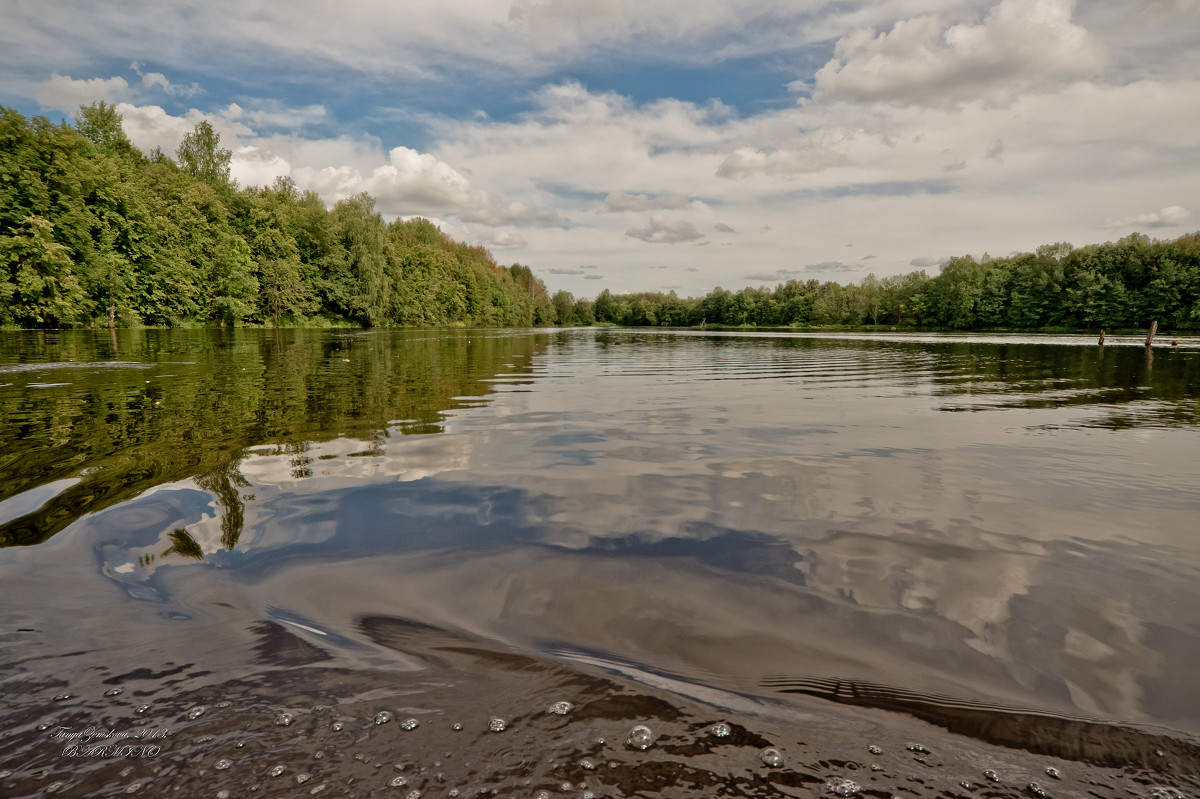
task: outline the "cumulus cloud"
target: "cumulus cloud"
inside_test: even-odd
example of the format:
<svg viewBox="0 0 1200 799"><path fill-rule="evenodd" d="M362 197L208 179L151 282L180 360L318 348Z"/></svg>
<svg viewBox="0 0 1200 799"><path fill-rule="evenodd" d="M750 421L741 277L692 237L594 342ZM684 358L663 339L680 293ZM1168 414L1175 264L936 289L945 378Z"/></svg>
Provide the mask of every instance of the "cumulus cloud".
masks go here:
<svg viewBox="0 0 1200 799"><path fill-rule="evenodd" d="M1144 228L1163 228L1180 226L1186 223L1191 217L1191 211L1179 205L1171 205L1154 212L1144 213L1119 219L1108 223L1105 227L1114 228L1139 227Z"/></svg>
<svg viewBox="0 0 1200 799"><path fill-rule="evenodd" d="M144 72L139 62L135 61L129 66L141 79L142 88L149 90L158 90L170 96L187 99L205 92L196 82L187 85L173 84L162 72Z"/></svg>
<svg viewBox="0 0 1200 799"><path fill-rule="evenodd" d="M599 280L604 278L600 275L585 275L583 279L586 280Z"/></svg>
<svg viewBox="0 0 1200 799"><path fill-rule="evenodd" d="M724 223L716 223L713 227L714 230L718 232L733 234L736 234L737 232L734 228Z"/></svg>
<svg viewBox="0 0 1200 799"><path fill-rule="evenodd" d="M649 243L664 244L671 244L695 241L702 238L704 234L700 233L691 222L683 220L673 220L660 215L656 214L651 216L649 223L643 227L626 230L626 236L638 239Z"/></svg>
<svg viewBox="0 0 1200 799"><path fill-rule="evenodd" d="M888 33L859 30L837 41L833 58L815 74L816 96L863 101L882 101L937 106L956 105L979 99L1002 105L1026 90L1050 89L1100 74L1108 63L1105 45L1089 31L1071 21L1076 0L1001 0L979 24L948 24L936 14L898 21Z"/></svg>
<svg viewBox="0 0 1200 799"><path fill-rule="evenodd" d="M283 158L272 150L257 146L247 145L236 148L233 152L230 164L231 176L243 186L270 186L278 176L290 176L292 169L291 165Z"/></svg>
<svg viewBox="0 0 1200 799"><path fill-rule="evenodd" d="M506 201L472 185L469 179L459 171L432 155L401 146L389 151L388 163L376 167L365 177L356 167L348 166L297 169L294 176L299 184L313 188L327 199L341 199L364 191L375 197L381 210L394 215L457 213L460 220L495 227L510 225L530 225L553 226L563 222L557 213L537 208L523 202Z"/></svg>
<svg viewBox="0 0 1200 799"><path fill-rule="evenodd" d="M581 275L586 274L582 268L549 268L547 271L552 274L559 275Z"/></svg>
<svg viewBox="0 0 1200 799"><path fill-rule="evenodd" d="M622 192L613 192L608 194L605 200L605 210L612 212L626 212L630 211L643 212L649 210L681 210L687 208L689 204L688 198L682 195L674 193L655 196L649 196L645 194L630 194Z"/></svg>
<svg viewBox="0 0 1200 799"><path fill-rule="evenodd" d="M718 177L736 179L755 174L774 176L791 176L799 174L816 172L846 164L848 160L845 155L824 147L813 146L799 149L783 149L767 152L749 147L738 148L721 163L715 172Z"/></svg>
<svg viewBox="0 0 1200 799"><path fill-rule="evenodd" d="M65 75L55 74L38 88L37 101L41 106L62 111L74 112L80 106L99 101L114 103L130 96L130 87L127 81L120 77L77 80Z"/></svg>
<svg viewBox="0 0 1200 799"><path fill-rule="evenodd" d="M910 261L910 265L921 268L931 267L945 262L946 258L938 258L930 256L919 256L911 259Z"/></svg>

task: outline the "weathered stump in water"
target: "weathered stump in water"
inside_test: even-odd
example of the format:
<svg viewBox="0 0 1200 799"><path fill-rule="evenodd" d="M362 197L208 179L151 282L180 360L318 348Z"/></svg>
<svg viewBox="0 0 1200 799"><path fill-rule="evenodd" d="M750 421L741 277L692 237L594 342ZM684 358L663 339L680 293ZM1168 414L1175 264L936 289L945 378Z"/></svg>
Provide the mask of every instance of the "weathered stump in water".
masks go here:
<svg viewBox="0 0 1200 799"><path fill-rule="evenodd" d="M1157 330L1157 321L1152 321L1148 335L1145 342L1145 347L1150 347L1152 343Z"/></svg>
<svg viewBox="0 0 1200 799"><path fill-rule="evenodd" d="M1105 333L1103 329L1101 329L1098 344L1101 347L1103 347L1105 342Z"/></svg>

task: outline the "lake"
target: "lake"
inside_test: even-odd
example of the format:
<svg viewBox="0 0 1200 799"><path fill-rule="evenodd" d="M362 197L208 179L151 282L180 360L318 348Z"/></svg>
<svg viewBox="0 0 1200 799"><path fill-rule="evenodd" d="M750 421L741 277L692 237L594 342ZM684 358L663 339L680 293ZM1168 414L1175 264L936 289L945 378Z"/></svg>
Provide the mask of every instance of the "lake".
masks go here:
<svg viewBox="0 0 1200 799"><path fill-rule="evenodd" d="M1139 340L1085 336L852 335L612 329L391 331L289 330L0 332L0 789L4 797L45 796L650 796L1200 796L1200 339L1143 349Z"/></svg>

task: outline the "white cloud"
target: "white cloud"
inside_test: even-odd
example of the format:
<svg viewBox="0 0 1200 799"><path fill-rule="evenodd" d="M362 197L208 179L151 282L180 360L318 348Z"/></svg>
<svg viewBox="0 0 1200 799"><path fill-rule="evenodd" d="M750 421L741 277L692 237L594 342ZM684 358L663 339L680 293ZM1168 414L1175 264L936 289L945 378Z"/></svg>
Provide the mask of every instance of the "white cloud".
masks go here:
<svg viewBox="0 0 1200 799"><path fill-rule="evenodd" d="M610 192L605 199L605 210L612 212L623 212L632 211L643 212L649 210L681 210L687 208L690 204L688 198L680 194L672 193L651 197L645 194L631 194L623 192Z"/></svg>
<svg viewBox="0 0 1200 799"><path fill-rule="evenodd" d="M126 99L130 93L130 86L124 78L116 77L104 79L98 78L77 80L65 75L55 74L38 88L37 102L44 107L67 112L74 112L82 105L86 105L99 101L113 103Z"/></svg>
<svg viewBox="0 0 1200 799"><path fill-rule="evenodd" d="M376 198L378 208L386 214L395 216L412 215L457 214L461 220L496 227L508 225L557 225L563 222L556 212L536 208L524 202L506 201L474 186L464 174L429 153L422 153L407 147L395 147L388 153L388 163L376 167L366 177L356 167L347 165L318 169L307 167L297 169L293 175L299 185L315 189L328 201L344 198L364 191Z"/></svg>
<svg viewBox="0 0 1200 799"><path fill-rule="evenodd" d="M826 148L816 146L797 150L789 149L766 152L747 147L738 148L721 162L715 173L718 177L736 179L755 174L779 176L792 176L842 166L848 162L845 155Z"/></svg>
<svg viewBox="0 0 1200 799"><path fill-rule="evenodd" d="M491 231L474 237L475 241L480 245L494 249L504 250L521 248L527 246L527 240L516 231Z"/></svg>
<svg viewBox="0 0 1200 799"><path fill-rule="evenodd" d="M1187 209L1178 205L1172 205L1153 212L1139 214L1116 220L1105 225L1110 228L1161 228L1176 227L1186 224L1191 217L1191 212Z"/></svg>
<svg viewBox="0 0 1200 799"><path fill-rule="evenodd" d="M1005 104L1024 91L1056 88L1066 83L1099 75L1108 63L1108 55L1101 40L1071 20L1076 0L1001 0L980 24L948 24L935 14L898 21L889 32L876 34L870 30L860 30L838 40L833 58L815 74L817 96L862 101L882 101L936 106L955 105L976 100Z"/></svg>
<svg viewBox="0 0 1200 799"><path fill-rule="evenodd" d="M698 231L692 223L684 220L672 220L655 213L644 227L628 229L626 235L649 243L662 244L673 244L694 241L703 238L703 234Z"/></svg>
<svg viewBox="0 0 1200 799"><path fill-rule="evenodd" d="M161 72L144 72L139 62L135 61L129 66L141 79L143 89L151 91L155 90L160 91L170 96L187 99L205 92L196 82L186 85L174 84Z"/></svg>

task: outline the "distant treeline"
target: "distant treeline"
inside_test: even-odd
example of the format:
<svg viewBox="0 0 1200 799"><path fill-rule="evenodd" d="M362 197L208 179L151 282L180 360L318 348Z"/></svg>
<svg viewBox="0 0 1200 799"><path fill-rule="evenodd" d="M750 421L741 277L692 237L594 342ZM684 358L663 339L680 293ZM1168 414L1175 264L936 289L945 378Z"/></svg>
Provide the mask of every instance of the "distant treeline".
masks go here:
<svg viewBox="0 0 1200 799"><path fill-rule="evenodd" d="M524 266L500 267L485 249L452 241L426 219L385 223L365 193L339 202L330 210L313 192L300 192L289 179L278 179L271 188L239 187L229 179L230 150L219 147L219 137L206 120L184 137L174 159L157 150L146 155L130 144L114 106L100 102L80 109L73 126L25 116L0 106L0 325L26 327L299 324L528 326L553 324L556 317L543 283Z"/></svg>
<svg viewBox="0 0 1200 799"><path fill-rule="evenodd" d="M552 296L559 323L685 326L843 326L894 325L958 329L1145 328L1153 321L1170 330L1200 330L1200 236L1200 232L1169 241L1155 241L1136 233L1118 241L1076 249L1062 243L1039 247L1035 252L1000 258L962 256L950 259L932 279L922 271L880 279L870 276L856 284L791 280L770 288L745 288L735 293L718 287L702 298L679 298L675 294L647 293L616 295L603 291L593 303L578 303L564 291Z"/></svg>

